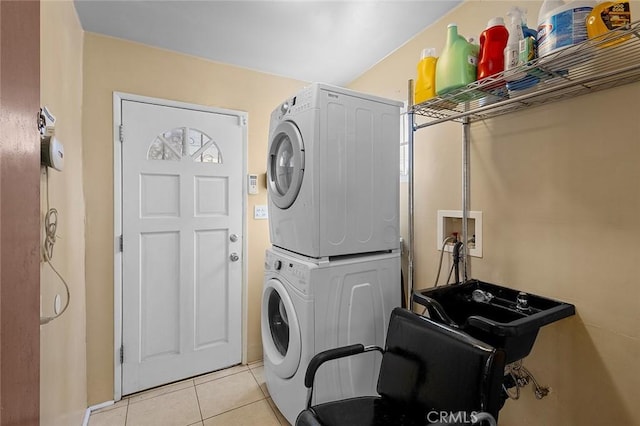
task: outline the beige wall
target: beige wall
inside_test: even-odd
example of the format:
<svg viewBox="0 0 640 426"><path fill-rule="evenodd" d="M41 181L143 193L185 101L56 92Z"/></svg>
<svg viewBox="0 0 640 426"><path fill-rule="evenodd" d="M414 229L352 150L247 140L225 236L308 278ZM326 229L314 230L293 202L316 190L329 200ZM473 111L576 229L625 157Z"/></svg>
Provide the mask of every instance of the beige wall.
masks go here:
<svg viewBox="0 0 640 426"><path fill-rule="evenodd" d="M508 401L500 416L502 426L603 424L640 425L636 393L640 386L640 287L635 269L640 260L639 237L640 182L640 117L634 101L640 97L640 84L634 84L474 124L471 129L471 209L484 211L484 258L472 260L472 277L575 303L578 315L542 329L533 350L525 363L539 381L552 387L551 395L540 401L535 399L529 385L519 401ZM437 266L436 235L436 210L461 208L461 126L449 123L418 131L416 135L416 287L432 286ZM477 37L491 17L504 15L513 2L468 1L356 80L350 87L402 100L406 99L406 81L414 75L421 48L435 46L441 53L448 23L457 22L461 35ZM530 13L529 23L535 23L540 2L526 2ZM640 2L634 1L631 10L640 10Z"/></svg>
<svg viewBox="0 0 640 426"><path fill-rule="evenodd" d="M472 125L472 209L484 211L485 258L472 261L472 276L576 303L578 316L544 328L526 364L541 382L552 386L552 395L538 402L527 387L520 401L509 401L501 414L501 425L551 425L592 424L596 418L609 424L640 424L634 414L635 391L640 385L640 288L632 278L632 268L640 259L635 241L640 225L632 216L640 209L637 165L640 158L640 120L629 101L640 97L640 85L636 84ZM71 2L42 2L42 104L50 106L58 120L57 131L66 148L66 171L50 173L50 204L61 212L54 263L71 286L72 304L63 317L41 329L41 424L78 424L88 400L89 405L113 399L113 201L112 91L118 91L246 111L249 115L249 173L264 173L269 113L279 102L302 86L302 82L267 75L93 34L84 34L84 60L82 34ZM445 124L417 132L416 163L416 284L421 288L430 285L438 262L435 246L436 209L460 209L460 126ZM432 46L443 48L447 22L458 22L461 34L477 36L491 16L504 15L510 2L467 2L397 51L353 83L350 87L404 101L407 79L413 78L421 48ZM268 243L268 223L248 218L248 360L260 359L259 307L263 253ZM48 268L42 267L43 315L50 315L55 292L64 292ZM248 199L248 213L255 204L266 204L266 189ZM533 24L540 3L527 2ZM625 124L611 128L602 121L614 119ZM635 1L631 8L640 11L640 2ZM85 275L86 279L86 335L85 330Z"/></svg>
<svg viewBox="0 0 640 426"><path fill-rule="evenodd" d="M87 204L86 274L87 278L87 329L88 397L89 405L113 399L113 178L112 93L116 91L244 111L249 114L248 143L248 172L262 174L266 172L267 139L270 113L280 102L303 86L303 82L287 79L213 62L86 32L84 56L84 91L83 122L85 183ZM260 359L262 355L260 332L260 300L262 283L264 251L269 243L267 220L254 220L249 213L247 228L248 251L245 260L248 266L248 361ZM255 204L266 204L266 191L262 175L260 193L248 197L247 211L251 213Z"/></svg>
<svg viewBox="0 0 640 426"><path fill-rule="evenodd" d="M80 425L86 408L86 362L84 236L84 205L83 186L81 118L82 98L82 54L83 34L72 1L41 1L41 104L47 106L56 117L56 135L65 147L65 163L64 172L49 170L49 190L50 206L58 210L57 240L52 263L69 284L71 296L69 308L59 319L41 327L41 382L40 425ZM63 285L44 262L41 267L42 316L53 316L54 294L60 294L64 303L66 297ZM46 212L46 183L43 174L41 180L42 218Z"/></svg>

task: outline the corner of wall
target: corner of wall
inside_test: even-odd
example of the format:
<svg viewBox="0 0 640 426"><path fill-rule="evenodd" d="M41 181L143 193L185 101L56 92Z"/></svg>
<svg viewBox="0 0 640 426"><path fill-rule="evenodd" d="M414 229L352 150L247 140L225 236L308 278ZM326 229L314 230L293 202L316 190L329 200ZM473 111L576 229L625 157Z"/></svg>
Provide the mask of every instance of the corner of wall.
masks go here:
<svg viewBox="0 0 640 426"><path fill-rule="evenodd" d="M49 109L56 118L56 136L63 144L65 152L64 170L58 173L50 168L48 182L41 173L41 209L43 218L48 205L58 210L57 236L52 263L68 284L70 293L69 306L62 316L41 327L41 346L40 425L64 426L72 424L81 424L87 405L85 269L84 265L85 249L85 204L83 190L83 148L81 131L83 75L82 70L83 46L83 32L72 1L41 1L41 103ZM66 301L64 285L48 265L43 263L41 267L41 316L54 316L54 299L57 294L61 296L63 306Z"/></svg>

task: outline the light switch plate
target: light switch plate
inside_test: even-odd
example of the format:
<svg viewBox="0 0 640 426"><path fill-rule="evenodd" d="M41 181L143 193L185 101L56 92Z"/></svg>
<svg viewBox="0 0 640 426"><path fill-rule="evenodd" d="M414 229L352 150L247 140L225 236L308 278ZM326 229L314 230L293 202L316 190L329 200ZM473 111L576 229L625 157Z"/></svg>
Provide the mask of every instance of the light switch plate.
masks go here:
<svg viewBox="0 0 640 426"><path fill-rule="evenodd" d="M268 210L267 205L255 205L254 208L254 219L268 219Z"/></svg>

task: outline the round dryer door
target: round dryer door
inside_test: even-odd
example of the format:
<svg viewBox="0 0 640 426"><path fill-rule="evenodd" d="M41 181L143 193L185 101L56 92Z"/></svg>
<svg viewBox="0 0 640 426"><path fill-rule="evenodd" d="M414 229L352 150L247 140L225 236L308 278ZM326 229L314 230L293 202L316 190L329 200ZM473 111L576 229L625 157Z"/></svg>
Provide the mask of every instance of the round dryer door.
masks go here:
<svg viewBox="0 0 640 426"><path fill-rule="evenodd" d="M284 380L294 375L297 370L301 356L301 341L300 328L293 304L285 288L279 280L270 278L265 285L263 292L262 308L261 329L264 356L268 358L276 374Z"/></svg>
<svg viewBox="0 0 640 426"><path fill-rule="evenodd" d="M267 169L269 186L269 195L274 204L281 209L287 209L293 204L299 192L302 182L304 170L304 147L301 134L295 124L289 121L284 121L277 126L270 142L269 156Z"/></svg>

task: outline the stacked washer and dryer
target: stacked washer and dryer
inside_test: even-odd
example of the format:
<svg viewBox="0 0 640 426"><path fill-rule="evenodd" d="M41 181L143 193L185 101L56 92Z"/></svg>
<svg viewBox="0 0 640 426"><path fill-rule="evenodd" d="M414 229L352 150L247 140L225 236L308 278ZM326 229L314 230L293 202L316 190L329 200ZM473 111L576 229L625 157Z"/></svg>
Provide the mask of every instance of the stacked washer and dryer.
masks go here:
<svg viewBox="0 0 640 426"><path fill-rule="evenodd" d="M306 405L304 377L310 359L319 351L356 343L384 346L389 317L393 308L401 304L399 213L399 144L401 103L324 84L314 83L282 103L271 114L267 172L271 247L266 251L261 320L265 378L272 399L290 423ZM314 388L314 404L354 396L375 394L380 357L375 351L358 356L325 363L317 372Z"/></svg>

